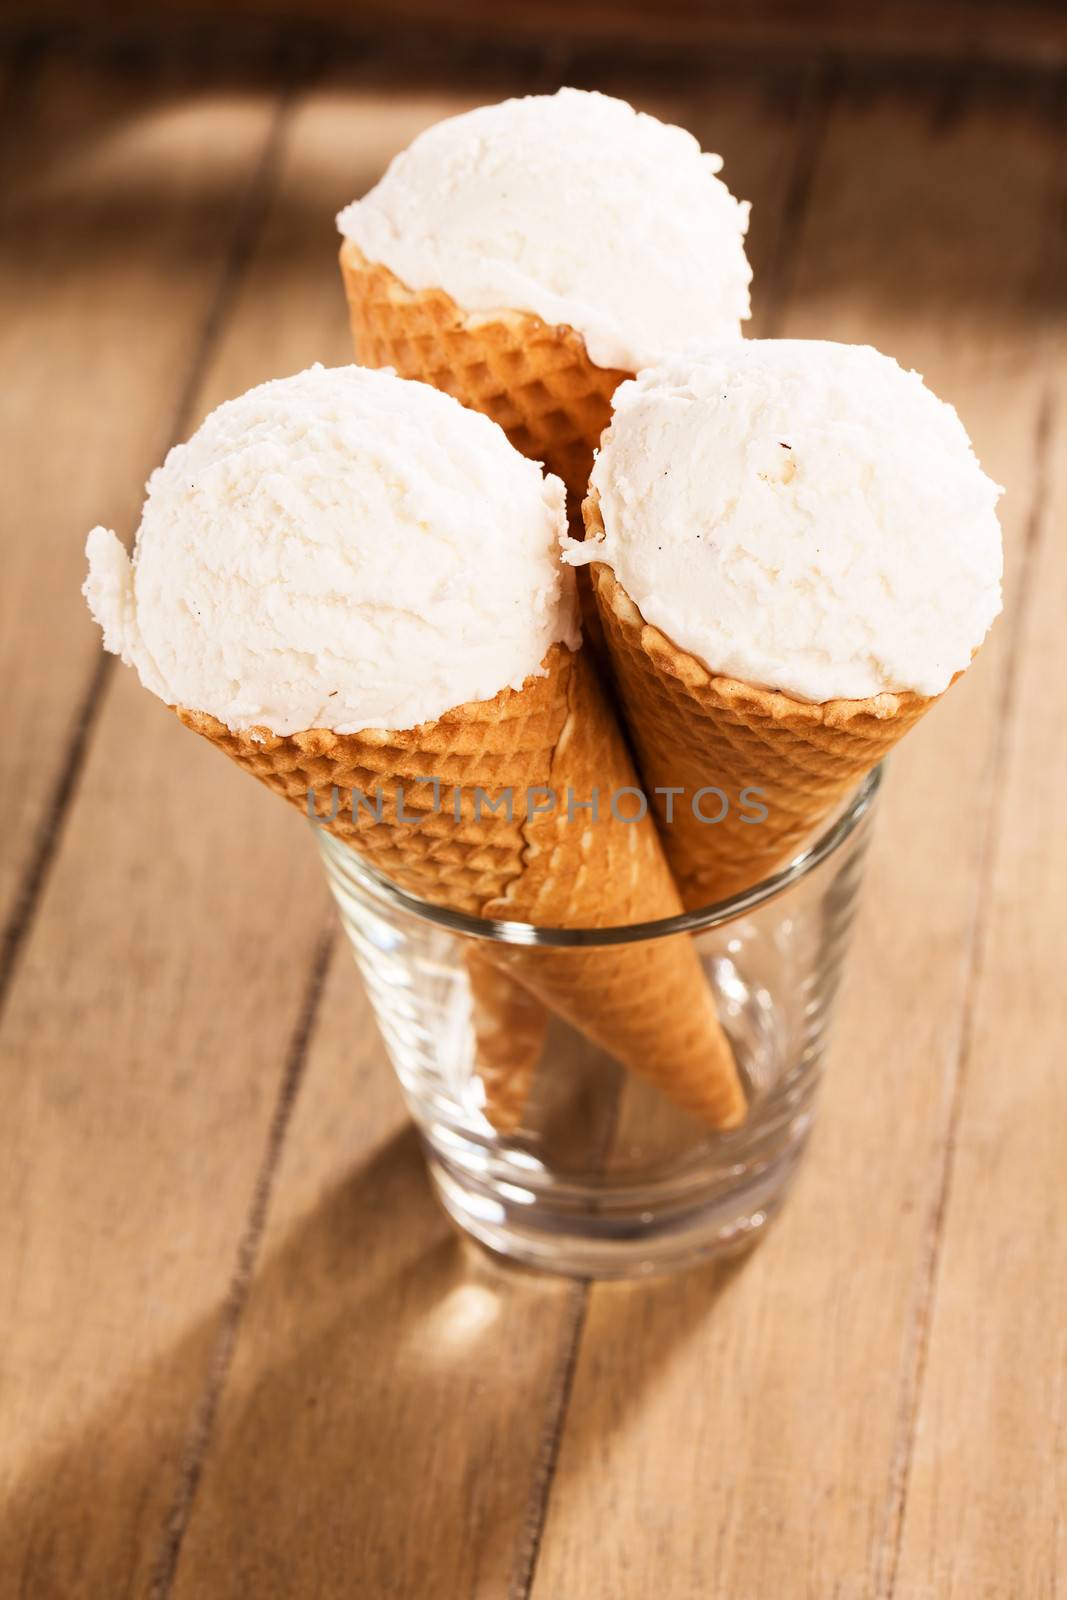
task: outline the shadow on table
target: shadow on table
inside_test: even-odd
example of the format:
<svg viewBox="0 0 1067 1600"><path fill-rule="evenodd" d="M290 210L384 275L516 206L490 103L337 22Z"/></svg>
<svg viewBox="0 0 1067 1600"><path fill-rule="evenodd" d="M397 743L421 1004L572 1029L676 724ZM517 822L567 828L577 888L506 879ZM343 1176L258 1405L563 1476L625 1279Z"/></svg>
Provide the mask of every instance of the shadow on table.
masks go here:
<svg viewBox="0 0 1067 1600"><path fill-rule="evenodd" d="M303 1219L265 1263L252 1292L180 1563L178 1593L200 1596L267 1595L393 1593L435 1600L467 1593L503 1596L522 1569L531 1528L537 1524L583 1287L504 1268L455 1236L432 1199L415 1135L405 1129ZM700 1314L706 1316L717 1275L710 1274Z"/></svg>
<svg viewBox="0 0 1067 1600"><path fill-rule="evenodd" d="M525 1569L537 1530L583 1292L581 1285L506 1269L456 1237L432 1198L415 1135L409 1128L391 1135L366 1163L331 1190L270 1250L251 1285L215 1414L202 1408L193 1430L207 1441L187 1454L195 1375L223 1376L217 1326L211 1319L191 1331L171 1355L130 1381L106 1412L49 1463L46 1475L20 1484L8 1514L8 1562L0 1555L0 1592L46 1599L121 1593L196 1597L388 1594L448 1600L460 1594L505 1596ZM671 1338L682 1340L694 1319L707 1315L724 1272L701 1271L680 1300ZM659 1298L673 1287L661 1281L620 1291ZM618 1398L617 1421L640 1399L631 1382ZM175 1494L174 1463L185 1457L184 1477ZM647 1375L669 1351L652 1352Z"/></svg>

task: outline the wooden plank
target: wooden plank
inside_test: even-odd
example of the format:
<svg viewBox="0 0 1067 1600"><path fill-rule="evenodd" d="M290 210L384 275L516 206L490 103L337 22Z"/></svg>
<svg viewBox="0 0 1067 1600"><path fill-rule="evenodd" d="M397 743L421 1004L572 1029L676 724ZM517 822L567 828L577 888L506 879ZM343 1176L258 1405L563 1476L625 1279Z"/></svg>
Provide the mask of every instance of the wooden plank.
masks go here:
<svg viewBox="0 0 1067 1600"><path fill-rule="evenodd" d="M252 1289L176 1576L175 1597L383 1594L498 1597L524 1591L583 1292L571 1286L490 1270L479 1255L455 1242L433 1204L399 1100L378 1051L361 1045L367 1018L346 951L339 952L309 1057L307 1080L280 1167L259 1275ZM766 106L762 90L716 82L701 98L655 105L692 122L707 142L726 153L730 179L763 213L753 233L758 262L772 254L796 106ZM315 97L297 120L282 193L297 198L313 175L333 174L337 189L314 200L317 213L346 199L347 153L360 150L378 118L365 97ZM419 105L426 122L446 110L441 101Z"/></svg>
<svg viewBox="0 0 1067 1600"><path fill-rule="evenodd" d="M183 1467L188 1433L215 1354L220 1313L325 904L299 844L264 796L245 790L124 672L115 671L4 1016L0 1042L5 1097L0 1129L0 1302L4 1309L0 1446L0 1594L66 1597L145 1593ZM8 249L30 245L32 266L16 296L10 258L4 275L5 371L20 374L3 398L21 473L5 483L13 527L5 572L17 610L3 633L6 681L17 686L4 799L15 786L21 808L3 824L22 854L60 765L62 740L97 658L100 642L79 598L84 532L100 516L131 533L144 477L166 444L226 267L235 221L271 136L278 95L244 88L190 95L181 75L131 89L122 78L88 67L47 69L28 125L5 233Z"/></svg>
<svg viewBox="0 0 1067 1600"><path fill-rule="evenodd" d="M781 332L871 341L924 371L933 387L958 403L989 470L1013 488L1005 507L1009 554L1009 609L969 677L894 758L835 1040L815 1144L791 1205L762 1248L739 1267L699 1271L677 1284L594 1289L534 1583L535 1600L568 1593L623 1600L656 1592L667 1570L677 1600L757 1595L865 1600L884 1589L946 1155L993 782L996 706L1017 627L1015 607L1032 496L1032 454L1041 401L1041 310L1031 297L1057 165L1057 140L1029 108L927 107L889 95L840 98L830 118ZM1013 1195L995 1188L1007 1214Z"/></svg>
<svg viewBox="0 0 1067 1600"><path fill-rule="evenodd" d="M165 93L142 78L72 62L51 62L17 94L18 127L8 141L0 215L0 364L7 378L0 392L0 424L12 464L5 481L4 585L0 588L0 680L11 687L7 737L0 751L0 926L28 914L27 898L48 847L64 765L88 711L86 699L99 659L99 641L80 596L85 535L96 520L132 529L145 477L169 444L205 320L221 287L242 201L269 132L271 97L249 93L207 93L195 103L180 71L169 75Z"/></svg>
<svg viewBox="0 0 1067 1600"><path fill-rule="evenodd" d="M1053 1600L1067 1579L1067 1222L1063 1206L1067 1127L1067 1079L1064 1074L1067 1004L1063 981L1063 904L1067 873L1063 797L1067 789L1067 755L1049 723L1050 687L1067 673L1062 604L1067 590L1067 345L1064 340L1064 241L1061 233L1048 252L1050 424L1040 443L1039 482L1045 494L1033 513L1034 553L1018 669L1005 707L990 708L1002 731L1002 760L997 763L997 830L992 881L979 953L976 990L965 1045L962 1111L955 1140L926 1374L916 1413L895 1594L901 1600L984 1600L996 1596Z"/></svg>

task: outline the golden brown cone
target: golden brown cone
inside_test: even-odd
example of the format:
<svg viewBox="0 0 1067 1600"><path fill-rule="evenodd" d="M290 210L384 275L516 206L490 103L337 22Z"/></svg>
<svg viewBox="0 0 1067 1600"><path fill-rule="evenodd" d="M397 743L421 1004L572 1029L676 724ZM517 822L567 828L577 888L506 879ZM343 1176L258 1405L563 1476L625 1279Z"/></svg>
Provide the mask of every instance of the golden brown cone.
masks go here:
<svg viewBox="0 0 1067 1600"><path fill-rule="evenodd" d="M613 392L632 372L596 366L589 358L582 335L566 325L549 325L531 313L507 310L488 320L475 319L440 289L411 291L385 265L368 261L350 239L341 246L340 257L357 360L368 367L392 366L401 376L426 382L497 421L519 452L542 463L565 482L580 526L580 503L586 492L594 451L610 418Z"/></svg>
<svg viewBox="0 0 1067 1600"><path fill-rule="evenodd" d="M342 735L319 729L284 737L258 731L235 735L206 714L179 709L181 719L303 811L312 788L326 818L335 788L339 804L328 826L387 877L412 894L457 911L554 927L607 927L671 916L682 906L650 816L635 824L614 820L607 802L611 795L638 782L587 655L555 645L545 658L544 672L486 702L466 704L415 730ZM746 1107L730 1047L718 1021L707 982L690 939L679 937L596 950L549 950L486 944L483 951L536 997L688 1110L717 1128L737 1124ZM566 793L586 799L596 787L605 801L597 821L581 810L568 822ZM541 789L557 791L559 805L526 821L525 797ZM496 803L509 786L514 794L513 814L490 813L478 790ZM380 818L363 804L351 816L352 792L374 799L379 783L383 788ZM416 780L439 777L442 787L436 810L433 786Z"/></svg>
<svg viewBox="0 0 1067 1600"><path fill-rule="evenodd" d="M713 673L647 622L608 566L595 562L591 567L593 587L625 717L647 790L681 788L668 821L668 797L655 797L661 836L686 908L693 911L751 887L789 860L815 830L937 699L906 693L814 704ZM692 813L692 796L707 786L723 791L730 808L721 822L702 822ZM597 496L592 492L583 504L587 537L601 537L604 530ZM717 818L723 806L718 796L710 793L699 802L706 817ZM767 809L765 821L746 822L760 804ZM760 790L746 806L741 793Z"/></svg>

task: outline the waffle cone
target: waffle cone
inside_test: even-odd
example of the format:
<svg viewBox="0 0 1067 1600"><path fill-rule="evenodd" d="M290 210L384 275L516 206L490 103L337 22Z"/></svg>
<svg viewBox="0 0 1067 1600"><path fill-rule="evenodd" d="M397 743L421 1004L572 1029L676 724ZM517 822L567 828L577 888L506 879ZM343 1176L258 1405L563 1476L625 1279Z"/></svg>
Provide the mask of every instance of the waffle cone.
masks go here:
<svg viewBox="0 0 1067 1600"><path fill-rule="evenodd" d="M596 366L589 358L583 337L569 326L548 324L530 313L510 311L474 318L440 289L411 291L385 265L368 261L351 240L343 242L340 257L357 360L368 367L392 366L401 376L426 382L498 422L519 452L542 463L565 482L577 516L587 485L595 450L610 419L613 391L632 373Z"/></svg>
<svg viewBox="0 0 1067 1600"><path fill-rule="evenodd" d="M811 703L715 674L648 624L607 565L592 564L592 583L623 709L647 790L681 788L668 815L666 795L655 799L665 849L687 909L698 909L749 888L784 864L937 699L910 693L887 693L865 699ZM710 785L724 793L730 808L721 821L700 821L693 813L691 797ZM603 525L595 494L584 505L587 536L602 537ZM706 818L717 818L723 802L713 793L700 802ZM746 821L760 804L767 809L764 821ZM741 792L747 790L760 790L747 804Z"/></svg>
<svg viewBox="0 0 1067 1600"><path fill-rule="evenodd" d="M305 810L310 789L326 824L387 878L414 895L461 913L552 927L603 928L672 916L682 905L651 819L628 823L612 816L608 797L638 781L586 653L556 645L520 690L504 690L490 701L466 704L414 730L343 735L320 729L282 737L258 730L236 735L204 713L179 710L179 717L290 802ZM691 941L681 936L603 949L546 949L485 943L474 958L474 1010L487 995L492 1019L501 1015L481 965L483 958L685 1108L718 1128L740 1122L746 1109L730 1046L719 1024L706 980ZM524 1090L505 1068L487 1087L503 1126ZM527 795L547 804L548 790L560 797L557 806L527 815ZM596 791L604 798L598 817L576 807ZM574 821L568 817L567 792L574 795ZM520 1057L531 1068L528 1043ZM512 813L502 804L512 790Z"/></svg>

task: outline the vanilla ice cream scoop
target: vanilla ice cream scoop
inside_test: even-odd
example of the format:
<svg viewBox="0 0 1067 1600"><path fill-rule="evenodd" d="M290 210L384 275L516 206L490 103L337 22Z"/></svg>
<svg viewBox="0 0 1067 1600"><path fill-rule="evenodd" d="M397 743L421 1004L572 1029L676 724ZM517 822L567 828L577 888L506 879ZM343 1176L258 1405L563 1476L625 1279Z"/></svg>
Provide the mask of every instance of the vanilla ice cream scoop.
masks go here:
<svg viewBox="0 0 1067 1600"><path fill-rule="evenodd" d="M695 359L672 360L622 386L590 482L599 499L605 537L568 548L567 561L606 563L646 621L718 674L815 702L864 698L892 690L937 696L968 663L1001 607L1002 546L996 506L1001 490L983 473L955 410L932 395L919 376L871 348L812 341L753 340L722 346Z"/></svg>
<svg viewBox="0 0 1067 1600"><path fill-rule="evenodd" d="M693 136L603 94L561 89L556 95L515 99L457 116L430 127L396 158L374 190L339 213L338 226L369 260L385 265L411 290L442 289L468 313L527 312L582 333L591 361L602 367L636 370L674 351L738 336L749 309L750 269L743 249L749 206L736 200L718 176L720 157L702 153Z"/></svg>
<svg viewBox="0 0 1067 1600"><path fill-rule="evenodd" d="M237 732L261 727L279 735L322 727L344 734L371 728L406 730L464 703L487 699L535 674L554 641L577 647L573 579L559 564L559 540L566 527L563 484L514 451L497 425L443 394L385 371L320 367L263 385L217 408L151 477L132 563L115 534L98 526L88 537L89 575L83 589L109 649L136 667L145 686L169 704L209 713Z"/></svg>

